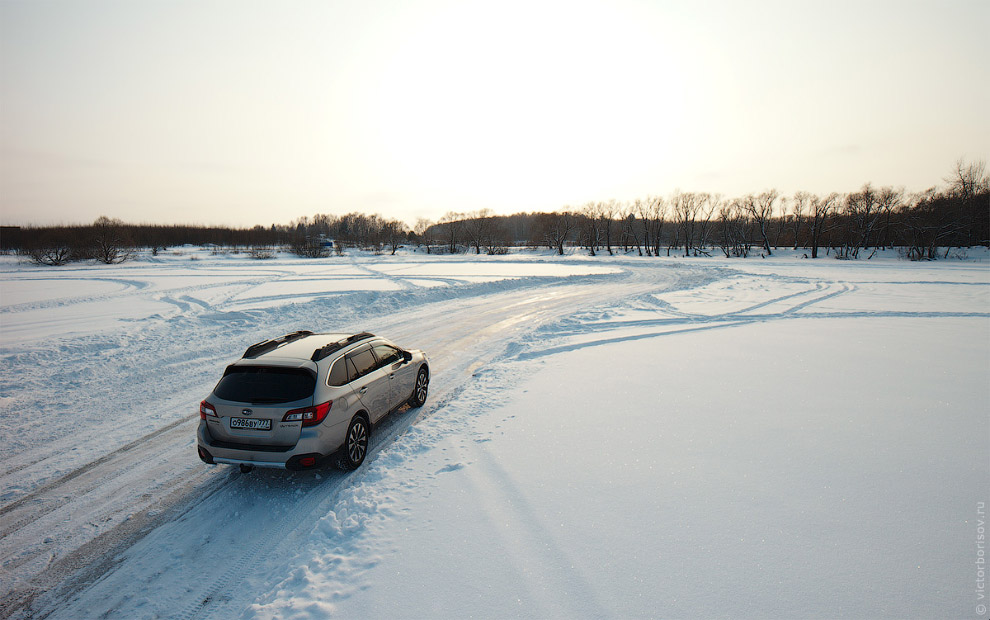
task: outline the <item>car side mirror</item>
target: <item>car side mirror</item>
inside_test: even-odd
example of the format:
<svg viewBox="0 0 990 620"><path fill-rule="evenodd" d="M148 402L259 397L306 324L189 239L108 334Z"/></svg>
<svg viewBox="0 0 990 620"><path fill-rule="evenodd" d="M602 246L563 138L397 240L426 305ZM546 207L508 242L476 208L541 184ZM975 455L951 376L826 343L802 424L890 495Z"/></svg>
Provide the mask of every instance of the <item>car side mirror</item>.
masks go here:
<svg viewBox="0 0 990 620"><path fill-rule="evenodd" d="M402 351L402 357L405 362L411 362L413 358L412 354L408 351Z"/></svg>

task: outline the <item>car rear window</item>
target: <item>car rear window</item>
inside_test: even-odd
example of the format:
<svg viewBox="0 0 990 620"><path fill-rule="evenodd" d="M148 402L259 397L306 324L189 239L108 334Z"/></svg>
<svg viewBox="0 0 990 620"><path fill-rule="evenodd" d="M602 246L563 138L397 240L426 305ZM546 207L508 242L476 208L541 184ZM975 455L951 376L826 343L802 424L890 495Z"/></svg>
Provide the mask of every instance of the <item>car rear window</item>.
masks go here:
<svg viewBox="0 0 990 620"><path fill-rule="evenodd" d="M308 371L301 369L248 366L232 366L227 368L226 372L214 390L214 394L221 399L239 402L246 402L258 404L292 402L312 397L315 386L315 377Z"/></svg>

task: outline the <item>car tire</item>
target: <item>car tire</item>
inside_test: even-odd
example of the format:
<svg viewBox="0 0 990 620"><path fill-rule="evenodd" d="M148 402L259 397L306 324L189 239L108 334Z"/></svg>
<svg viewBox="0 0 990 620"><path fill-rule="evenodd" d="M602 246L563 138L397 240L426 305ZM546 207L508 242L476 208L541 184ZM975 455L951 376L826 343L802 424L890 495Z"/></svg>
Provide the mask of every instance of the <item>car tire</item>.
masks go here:
<svg viewBox="0 0 990 620"><path fill-rule="evenodd" d="M369 447L371 430L369 422L364 416L358 415L353 418L348 427L338 464L338 468L348 471L358 468L364 462Z"/></svg>
<svg viewBox="0 0 990 620"><path fill-rule="evenodd" d="M419 370L413 392L408 401L412 407L420 407L424 405L428 397L429 375L427 368L424 367Z"/></svg>

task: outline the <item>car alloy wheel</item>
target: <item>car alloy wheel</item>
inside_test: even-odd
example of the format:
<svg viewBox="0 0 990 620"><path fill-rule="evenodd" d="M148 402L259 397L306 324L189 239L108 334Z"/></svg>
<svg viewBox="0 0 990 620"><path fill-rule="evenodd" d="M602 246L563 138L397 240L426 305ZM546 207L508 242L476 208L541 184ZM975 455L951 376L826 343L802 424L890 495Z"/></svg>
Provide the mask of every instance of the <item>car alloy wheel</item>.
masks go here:
<svg viewBox="0 0 990 620"><path fill-rule="evenodd" d="M410 400L410 404L415 407L419 407L425 404L428 394L428 388L429 382L427 370L424 368L419 371L416 382L412 398Z"/></svg>
<svg viewBox="0 0 990 620"><path fill-rule="evenodd" d="M361 465L367 453L370 435L367 423L363 417L358 416L352 420L347 432L345 443L345 463L346 468L353 469Z"/></svg>

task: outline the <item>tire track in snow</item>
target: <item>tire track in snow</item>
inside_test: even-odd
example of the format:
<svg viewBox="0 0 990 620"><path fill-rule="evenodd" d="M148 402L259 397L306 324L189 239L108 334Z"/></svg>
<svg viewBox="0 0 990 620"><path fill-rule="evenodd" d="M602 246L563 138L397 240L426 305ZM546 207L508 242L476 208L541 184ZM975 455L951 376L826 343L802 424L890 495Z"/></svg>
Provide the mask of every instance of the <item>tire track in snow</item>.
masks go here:
<svg viewBox="0 0 990 620"><path fill-rule="evenodd" d="M0 507L0 517L12 512L17 512L28 503L38 504L44 495L56 495L60 488L97 467L116 459L120 458L136 448L141 447L157 437L174 429L179 426L196 418L197 413L175 421L129 443L118 449L72 471L19 498L10 504ZM36 520L51 510L58 508L57 503L47 507L37 508L13 523L9 520L17 517L8 517L0 530L0 541L12 532L17 530L24 522ZM37 462L33 461L4 472L4 477Z"/></svg>
<svg viewBox="0 0 990 620"><path fill-rule="evenodd" d="M113 278L101 278L71 277L63 278L52 278L48 277L30 278L14 278L12 282L22 283L29 282L53 282L62 283L75 280L90 282L104 282L122 285L120 290L109 292L102 295L93 295L58 298L44 301L28 302L0 307L0 312L7 313L31 312L53 307L58 307L121 297L132 296L136 291L140 291L149 287L150 283L144 281Z"/></svg>
<svg viewBox="0 0 990 620"><path fill-rule="evenodd" d="M809 295L822 290L826 288L826 284L822 283L818 283L810 289L781 296L762 302L753 305L730 313L734 315L744 314L775 304L792 299Z"/></svg>
<svg viewBox="0 0 990 620"><path fill-rule="evenodd" d="M536 320L544 314L551 315L568 301L568 296L544 292L536 295L529 291L505 295L516 300L486 308L470 307L462 310L464 321L457 322L449 312L446 321L432 330L440 342L423 345L431 355L431 386L447 385L439 390L431 389L431 402L419 410L400 415L393 414L375 427L373 434L374 443L362 468L343 477L339 484L318 487L330 493L329 498L312 490L306 497L312 500L292 506L292 519L280 522L277 528L265 530L248 549L207 585L182 612L181 619L212 618L218 610L214 606L230 599L222 593L229 585L244 577L244 567L256 566L256 559L264 552L268 553L287 537L287 532L295 532L300 536L309 532L298 532L299 524L313 522L312 515L324 516L336 504L345 489L358 486L370 475L369 470L380 452L415 425L420 424L455 400L470 386L471 369L502 356L503 352L493 346L486 354L474 355L471 360L461 361L452 368L443 362L464 347L483 345L494 336L523 329L526 320ZM420 331L418 337L423 338L423 320L418 317L398 320L389 335L401 343L414 327ZM517 314L505 317L506 306L516 309ZM449 326L452 322L459 326L451 339ZM542 310L530 307L543 304Z"/></svg>
<svg viewBox="0 0 990 620"><path fill-rule="evenodd" d="M0 601L0 617L5 617L31 604L42 593L55 588L77 570L101 564L110 551L127 547L164 519L161 514L184 504L210 490L215 483L216 473L189 459L182 468L175 465L177 454L195 455L189 439L194 432L193 417L184 418L134 441L51 482L2 508L3 530L0 534L0 579L6 591ZM136 498L127 496L150 477L155 482ZM86 540L79 548L61 546L64 538ZM35 567L27 579L17 577L27 567ZM85 531L99 531L95 537L86 539ZM118 494L126 498L124 504L115 499ZM44 538L45 545L37 545Z"/></svg>
<svg viewBox="0 0 990 620"><path fill-rule="evenodd" d="M618 302L633 296L669 288L679 278L698 276L689 270L652 269L609 277L610 287L602 287L602 277L536 279L504 285L472 287L478 292L458 295L441 289L435 296L441 301L404 307L399 314L379 314L362 326L387 334L401 344L425 348L433 359L432 403L421 410L390 416L387 424L376 428L376 441L369 460L373 461L399 437L470 388L472 372L504 354L506 343L548 322L556 321L582 307ZM63 584L40 597L37 589L20 588L4 601L3 610L20 609L30 615L71 612L64 602L92 583L111 583L118 572L85 571L85 578L72 574L87 557L93 560L109 553L115 557L149 535L147 530L120 525L75 552L76 564L57 561L30 582L34 584ZM201 479L174 501L182 515L209 506L224 507L240 489L237 476L220 476L228 481L215 488ZM194 601L188 598L169 609L194 609L193 615L212 613L231 585L244 576L217 571L194 570L203 598ZM307 532L312 515L323 503L300 504L299 514L284 523L280 537L266 536L264 532L249 532L254 538L245 553L266 555L273 549L285 550L281 538ZM137 460L129 465L112 458L89 467L86 472L48 490L66 490L89 475L104 475L122 467L142 468ZM311 490L324 499L358 483L362 478L333 476ZM184 437L178 423L174 433L162 431L161 448L191 443L192 433ZM295 324L307 309L319 307L311 305L275 312L287 324ZM137 455L156 449L154 440L136 443L128 452ZM92 562L103 571L116 568L116 563ZM60 513L56 509L42 516L44 520ZM117 540L111 550L105 546L109 540ZM151 584L162 578L148 575ZM132 575L120 575L126 584ZM79 506L75 499L68 506ZM206 607L199 604L209 598ZM429 291L424 300L435 294Z"/></svg>
<svg viewBox="0 0 990 620"><path fill-rule="evenodd" d="M860 311L806 312L805 310L821 302L835 298L857 290L856 284L819 282L811 289L777 297L733 312L710 315L682 312L665 302L658 304L657 313L671 315L664 318L650 319L592 321L571 323L567 329L560 330L559 335L571 337L594 333L611 332L632 328L665 328L658 331L572 343L520 352L516 357L521 360L541 358L591 347L631 341L664 337L714 329L729 328L761 322L796 319L824 320L862 318L990 318L990 312L886 311ZM821 295L790 305L776 313L754 314L753 310L765 308L786 301L793 301L811 294L828 291Z"/></svg>
<svg viewBox="0 0 990 620"><path fill-rule="evenodd" d="M596 295L598 302L618 301L642 288L654 290L671 285L671 280L653 276L645 283L634 278L627 284L631 290L616 291L604 299L595 286L583 286L578 290L562 285L552 290L508 296L488 308L463 308L456 312L445 311L444 326L433 330L438 342L424 346L432 355L434 384L445 381L448 387L443 393L433 393L432 402L411 417L400 417L395 427L389 430L386 437L379 439L373 454L359 472L361 476L348 481L347 488L359 487L373 466L380 450L384 451L412 427L422 424L454 402L472 386L472 378L477 369L498 360L512 357L517 347L486 346L490 343L511 343L542 325L573 313L575 305ZM220 589L213 589L213 599L221 601L220 608L210 611L201 606L203 616L189 615L187 620L197 617L204 618L224 617L222 611L231 610L234 615L240 615L240 609L229 593L219 596ZM347 539L336 543L344 547L331 553L344 552L341 562L349 566L349 553L353 553L365 531L362 526L345 534ZM392 325L395 334L401 334L414 325L422 331L422 317L410 317ZM336 591L345 593L354 574L347 574ZM290 556L298 552L291 542L280 546ZM456 354L465 350L488 352L459 358ZM344 489L340 487L327 508L334 506ZM451 368L436 360L456 358ZM224 587L234 580L229 577L224 577ZM449 328L450 324L458 325L456 331ZM593 600L584 600L585 604L591 605ZM305 534L296 530L297 537Z"/></svg>
<svg viewBox="0 0 990 620"><path fill-rule="evenodd" d="M792 314L796 313L809 306L819 303L828 299L834 298L856 289L854 286L847 284L843 284L840 289L795 305L780 313L781 315Z"/></svg>
<svg viewBox="0 0 990 620"><path fill-rule="evenodd" d="M120 564L122 555L137 541L156 528L180 518L193 507L206 500L231 482L231 478L206 470L202 470L186 476L177 476L162 488L162 495L154 498L151 502L129 514L123 522L63 556L52 556L45 570L31 580L31 585L7 592L0 599L0 618L46 618L55 610L50 601L67 600L76 592L96 582L108 571ZM198 503L188 502L191 495L198 497ZM80 613L75 617L87 617L91 613Z"/></svg>
<svg viewBox="0 0 990 620"><path fill-rule="evenodd" d="M484 444L469 442L461 448L463 458L474 465L468 469L466 477L486 506L484 513L489 520L498 524L513 524L512 528L494 526L489 529L498 534L503 543L500 547L506 556L517 569L517 574L539 576L540 591L533 590L534 583L527 579L519 579L523 586L531 590L528 600L546 603L545 598L550 597L554 600L552 606L529 610L526 615L534 617L608 618L609 611L597 600L591 580L575 568L579 563L573 561L557 542L553 530L545 525L545 516L535 510L512 478L491 454Z"/></svg>
<svg viewBox="0 0 990 620"><path fill-rule="evenodd" d="M380 270L374 269L358 262L352 256L351 265L360 271L369 275L375 278L379 278L393 283L401 289L407 289L420 288L419 286L409 282L405 279Z"/></svg>
<svg viewBox="0 0 990 620"><path fill-rule="evenodd" d="M518 354L516 358L521 360L536 359L597 346L677 335L688 333L741 326L757 322L758 319L749 319L715 323L706 325L656 332L639 334L622 337L607 338L567 345L562 345L539 350L525 351Z"/></svg>

